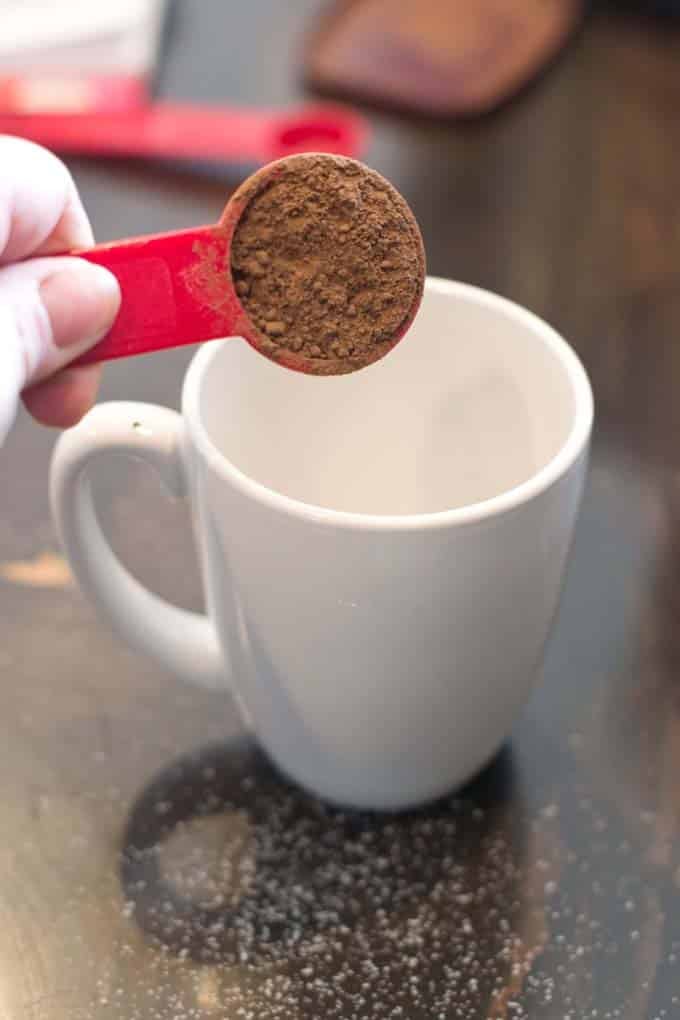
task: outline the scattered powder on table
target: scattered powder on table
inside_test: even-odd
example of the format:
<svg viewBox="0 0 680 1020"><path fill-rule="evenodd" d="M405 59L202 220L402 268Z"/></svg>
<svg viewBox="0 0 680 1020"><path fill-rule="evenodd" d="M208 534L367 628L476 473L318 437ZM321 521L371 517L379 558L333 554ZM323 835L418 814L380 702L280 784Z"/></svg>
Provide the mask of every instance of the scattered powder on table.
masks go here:
<svg viewBox="0 0 680 1020"><path fill-rule="evenodd" d="M282 782L259 756L216 751L174 769L137 804L125 841L122 869L126 919L138 925L159 947L157 979L145 969L144 978L155 994L178 1007L146 1014L150 1001L141 987L142 1015L165 1020L197 1020L209 1014L219 1020L404 1020L477 1020L482 1003L500 1003L525 981L512 975L543 946L543 927L536 933L523 897L528 893L516 857L514 816L495 820L470 800L454 798L423 811L388 817L334 810ZM489 1008L494 1020L518 1020L519 1014ZM126 995L124 1020L135 1019L133 992ZM541 886L553 871L539 872Z"/></svg>
<svg viewBox="0 0 680 1020"><path fill-rule="evenodd" d="M424 282L425 262L420 230L405 200L383 177L354 160L316 154L287 159L273 178L251 198L235 229L232 247L232 272L237 293L248 315L264 337L263 348L271 358L289 351L310 360L316 374L339 374L359 369L381 358L391 348L418 306Z"/></svg>

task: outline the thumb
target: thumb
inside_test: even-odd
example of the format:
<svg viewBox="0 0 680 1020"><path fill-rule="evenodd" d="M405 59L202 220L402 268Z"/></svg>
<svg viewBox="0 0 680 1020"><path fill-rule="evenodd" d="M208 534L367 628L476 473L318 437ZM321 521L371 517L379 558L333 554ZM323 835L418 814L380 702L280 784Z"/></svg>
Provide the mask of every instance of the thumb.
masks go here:
<svg viewBox="0 0 680 1020"><path fill-rule="evenodd" d="M53 374L98 341L112 325L120 305L120 292L116 278L104 268L75 257L53 257L35 259L0 268L0 443L13 418L19 394L25 388Z"/></svg>

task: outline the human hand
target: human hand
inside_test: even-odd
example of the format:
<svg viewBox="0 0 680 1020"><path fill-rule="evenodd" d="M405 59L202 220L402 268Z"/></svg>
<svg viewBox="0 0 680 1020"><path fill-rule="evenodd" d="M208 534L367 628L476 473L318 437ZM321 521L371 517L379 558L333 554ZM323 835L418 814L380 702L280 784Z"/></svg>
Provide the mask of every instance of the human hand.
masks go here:
<svg viewBox="0 0 680 1020"><path fill-rule="evenodd" d="M64 367L99 340L109 329L119 309L120 295L117 281L107 270L78 258L53 253L93 244L92 231L74 183L66 167L51 153L27 141L0 135L0 443L14 418L20 393L29 412L43 424L65 427L75 424L94 402L100 375L99 366Z"/></svg>

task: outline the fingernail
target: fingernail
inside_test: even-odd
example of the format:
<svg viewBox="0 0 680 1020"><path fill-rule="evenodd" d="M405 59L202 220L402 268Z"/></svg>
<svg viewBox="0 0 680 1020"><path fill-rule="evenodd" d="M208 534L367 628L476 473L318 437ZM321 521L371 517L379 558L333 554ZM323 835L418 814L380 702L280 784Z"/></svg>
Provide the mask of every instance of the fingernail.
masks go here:
<svg viewBox="0 0 680 1020"><path fill-rule="evenodd" d="M117 280L107 269L80 259L71 259L68 268L58 270L40 284L41 299L50 319L53 342L57 348L64 349L78 346L84 351L98 341L111 327L120 307L120 292Z"/></svg>

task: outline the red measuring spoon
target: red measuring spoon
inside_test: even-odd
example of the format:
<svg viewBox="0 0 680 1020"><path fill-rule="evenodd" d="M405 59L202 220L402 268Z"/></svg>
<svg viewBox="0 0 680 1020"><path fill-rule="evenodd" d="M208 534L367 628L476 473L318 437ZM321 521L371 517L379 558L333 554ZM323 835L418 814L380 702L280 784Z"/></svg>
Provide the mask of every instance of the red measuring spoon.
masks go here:
<svg viewBox="0 0 680 1020"><path fill-rule="evenodd" d="M231 270L231 243L239 219L251 200L291 163L319 157L311 154L284 158L262 168L245 181L229 200L218 223L214 225L114 242L70 253L107 267L118 278L122 295L121 308L112 329L100 342L78 359L78 365L98 362L226 337L240 336L261 353L292 369L311 374L339 374L357 368L339 359L316 359L282 348L273 349L271 341L251 321L236 292ZM415 316L422 293L422 286L396 334L375 356L382 356L401 339Z"/></svg>
<svg viewBox="0 0 680 1020"><path fill-rule="evenodd" d="M15 134L61 152L96 155L227 161L260 164L303 151L314 151L356 157L360 154L367 138L367 125L363 118L349 110L333 106L310 106L286 112L173 103L154 103L126 110L89 113L0 113L0 132Z"/></svg>

